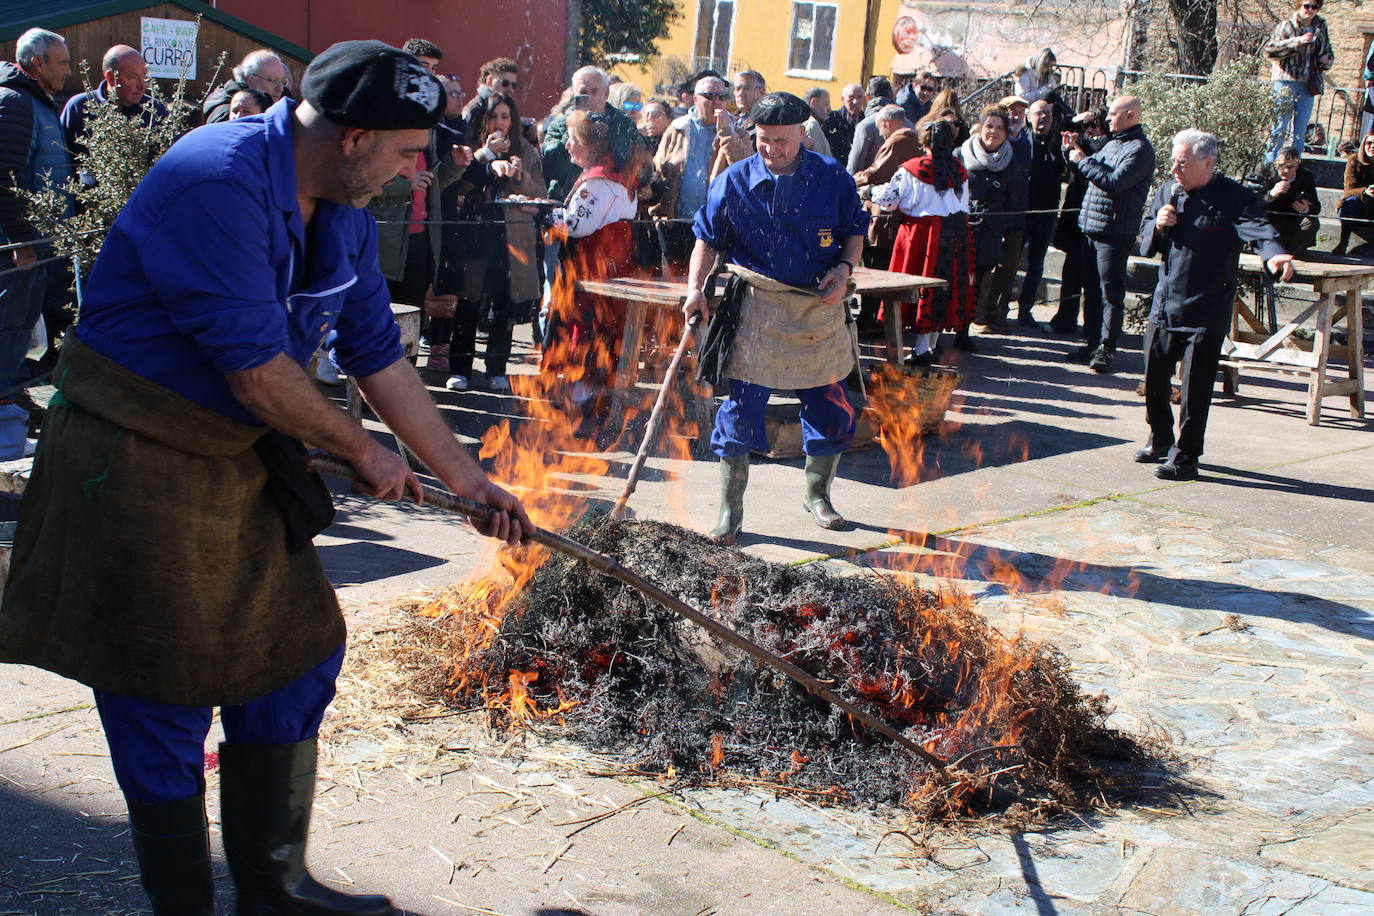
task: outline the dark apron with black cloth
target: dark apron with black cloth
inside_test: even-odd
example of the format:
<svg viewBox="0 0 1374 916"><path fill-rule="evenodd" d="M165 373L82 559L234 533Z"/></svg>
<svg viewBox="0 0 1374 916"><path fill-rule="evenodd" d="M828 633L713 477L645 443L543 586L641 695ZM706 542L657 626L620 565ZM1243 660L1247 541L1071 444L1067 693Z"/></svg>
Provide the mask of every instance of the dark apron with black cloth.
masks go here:
<svg viewBox="0 0 1374 916"><path fill-rule="evenodd" d="M0 661L36 665L110 693L194 706L237 705L260 696L308 672L337 649L346 634L336 597L309 540L333 515L321 482L304 474L298 444L283 436L263 440L266 430L238 422L122 368L68 334L55 376L59 391L50 408L21 507L11 569L0 611ZM279 471L270 478L264 459Z"/></svg>

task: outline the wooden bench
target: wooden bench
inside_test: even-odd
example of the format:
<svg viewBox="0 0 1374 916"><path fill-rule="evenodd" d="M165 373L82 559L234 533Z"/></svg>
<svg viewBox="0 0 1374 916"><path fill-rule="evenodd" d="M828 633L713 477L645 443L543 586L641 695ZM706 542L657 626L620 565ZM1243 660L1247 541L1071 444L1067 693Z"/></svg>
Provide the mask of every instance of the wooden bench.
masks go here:
<svg viewBox="0 0 1374 916"><path fill-rule="evenodd" d="M1294 282L1311 286L1319 298L1283 326L1272 330L1266 327L1237 291L1231 329L1222 351L1223 391L1233 395L1238 388L1240 370L1294 374L1306 378L1308 386L1307 417L1309 425L1320 425L1322 400L1332 396L1348 396L1352 417L1363 418L1365 413L1362 293L1374 283L1374 265L1315 261L1294 261ZM1243 274L1262 276L1265 268L1257 254L1243 254L1239 265ZM1332 359L1346 362L1345 377L1330 377L1328 373ZM1332 330L1344 320L1347 343L1343 345L1333 342ZM1311 342L1295 335L1308 322L1315 325Z"/></svg>

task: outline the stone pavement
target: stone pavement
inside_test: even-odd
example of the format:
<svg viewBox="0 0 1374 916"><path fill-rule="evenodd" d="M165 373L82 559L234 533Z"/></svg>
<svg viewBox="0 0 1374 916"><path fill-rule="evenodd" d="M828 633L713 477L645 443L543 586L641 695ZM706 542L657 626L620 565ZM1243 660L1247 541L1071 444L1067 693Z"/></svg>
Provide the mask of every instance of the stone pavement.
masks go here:
<svg viewBox="0 0 1374 916"><path fill-rule="evenodd" d="M1374 912L1374 531L1369 524L1371 429L1332 398L1319 428L1304 424L1302 391L1292 382L1244 379L1241 399L1217 398L1201 481L1165 485L1129 457L1143 432L1138 353L1124 353L1118 375L1099 376L1061 361L1069 341L1033 334L982 339L983 352L963 357L961 398L938 438L926 441L921 484L896 487L878 449L847 455L835 486L836 505L855 522L846 532L821 532L801 512L799 462L759 462L750 478L744 549L775 560L823 562L841 574L869 569L934 569L968 590L994 626L1048 641L1066 653L1085 687L1108 694L1118 727L1167 739L1191 786L1176 806L1151 803L1034 832L967 831L936 834L919 847L891 830L905 825L889 812L823 810L761 794L702 789L655 797L673 787L597 776L604 764L575 749L525 736L487 735L468 717L400 724L395 745L336 721L336 752L316 810L315 870L323 878L391 894L414 913L790 913L1325 914ZM0 677L0 913L128 912L139 906L122 817L93 711L86 690L44 673L8 666ZM344 494L339 523L320 539L321 552L350 614L355 642L386 638L402 597L449 583L489 562L490 548L438 511L398 510ZM715 514L715 464L654 459L632 503L638 514L708 528ZM456 430L469 437L515 402L482 393L440 395ZM614 499L619 479L568 479L569 493ZM345 679L341 708L367 694ZM610 456L621 475L632 455Z"/></svg>

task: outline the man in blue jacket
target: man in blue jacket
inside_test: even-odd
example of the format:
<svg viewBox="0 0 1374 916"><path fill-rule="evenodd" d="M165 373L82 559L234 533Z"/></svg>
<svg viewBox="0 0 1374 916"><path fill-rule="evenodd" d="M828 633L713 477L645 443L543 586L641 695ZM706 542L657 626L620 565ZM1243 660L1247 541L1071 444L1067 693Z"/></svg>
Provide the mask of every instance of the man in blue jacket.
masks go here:
<svg viewBox="0 0 1374 916"><path fill-rule="evenodd" d="M261 115L192 130L157 161L115 221L91 273L80 323L62 347L54 397L20 513L12 571L0 610L0 661L35 664L93 687L116 779L128 803L132 840L155 914L212 915L214 890L205 813L204 742L216 706L227 738L220 746L221 832L240 913L391 914L385 897L351 897L316 883L304 866L316 763L316 731L331 699L344 651L345 621L310 539L333 520L328 493L305 469L299 439L344 457L358 470L365 493L386 500L422 492L407 463L321 395L303 369L325 335L336 331L338 358L375 410L449 488L496 509L488 534L515 543L532 529L518 500L489 480L442 420L403 352L377 255L375 222L362 208L397 174L408 177L445 107L442 85L415 58L377 41L340 42L316 56L302 81L302 100L283 99Z"/></svg>
<svg viewBox="0 0 1374 916"><path fill-rule="evenodd" d="M121 44L110 47L102 60L103 81L93 89L74 96L68 101L61 114L61 120L65 130L69 149L74 156L79 156L85 152L83 141L91 104L102 104L112 100L118 111L127 118L138 117L145 128L167 117L168 111L166 105L152 97L148 90L148 67L139 51L130 46Z"/></svg>
<svg viewBox="0 0 1374 916"><path fill-rule="evenodd" d="M1189 128L1174 136L1170 169L1174 178L1158 189L1140 232L1140 249L1143 256L1162 255L1162 264L1144 341L1146 412L1151 435L1146 446L1135 453L1137 463L1161 463L1154 476L1171 481L1196 478L1221 348L1230 324L1237 281L1239 256L1244 242L1256 242L1267 269L1286 282L1292 275L1292 256L1285 252L1258 196L1231 179L1216 173L1217 141L1213 135ZM1170 380L1180 359L1183 365L1178 438L1174 437L1174 420L1170 403Z"/></svg>
<svg viewBox="0 0 1374 916"><path fill-rule="evenodd" d="M24 363L30 332L40 316L50 269L58 265L46 261L54 255L50 245L40 241L40 232L28 219L28 205L23 193L63 187L72 173L54 94L60 91L70 72L70 55L63 37L44 29L29 29L16 42L16 63L0 62L0 461L23 457L29 412L15 402L30 379Z"/></svg>
<svg viewBox="0 0 1374 916"><path fill-rule="evenodd" d="M1124 96L1113 101L1107 113L1112 138L1097 152L1089 155L1077 142L1077 135L1070 135L1069 161L1090 182L1079 213L1079 225L1084 237L1082 270L1085 346L1069 354L1073 361L1088 362L1093 370L1103 374L1111 369L1123 321L1127 264L1155 170L1155 151L1140 125L1142 110L1139 98Z"/></svg>
<svg viewBox="0 0 1374 916"><path fill-rule="evenodd" d="M751 451L768 451L764 411L773 390L792 389L800 400L805 460L804 506L819 526L836 531L846 524L831 503L830 492L840 458L852 441L858 417L845 392L844 381L856 364L844 301L870 222L850 175L834 161L803 148L804 124L812 112L798 97L779 91L765 96L749 113L756 130L756 154L731 166L711 184L705 204L697 212L693 228L697 240L690 260L685 316L713 317L705 293L714 260L721 256L733 277L707 341L728 337L717 373L730 389L719 409L710 444L721 460L721 501L719 523L709 536L718 543L734 544L741 529Z"/></svg>

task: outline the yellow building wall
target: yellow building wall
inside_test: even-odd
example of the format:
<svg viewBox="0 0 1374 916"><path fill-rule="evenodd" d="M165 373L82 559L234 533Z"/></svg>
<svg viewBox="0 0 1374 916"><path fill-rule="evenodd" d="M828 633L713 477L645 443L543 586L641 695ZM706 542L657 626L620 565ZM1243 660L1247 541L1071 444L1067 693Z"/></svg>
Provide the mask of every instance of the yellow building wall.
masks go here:
<svg viewBox="0 0 1374 916"><path fill-rule="evenodd" d="M770 90L781 90L800 95L813 86L829 89L836 105L841 87L849 82L863 82L866 35L870 10L876 14L883 0L834 0L837 12L829 71L788 74L792 30L793 0L736 0L729 57L732 69L754 69L763 74ZM682 17L659 47L661 56L646 67L622 64L613 71L651 96L657 93L656 88L697 70L693 65L700 0L681 0ZM880 29L879 41L889 36Z"/></svg>

